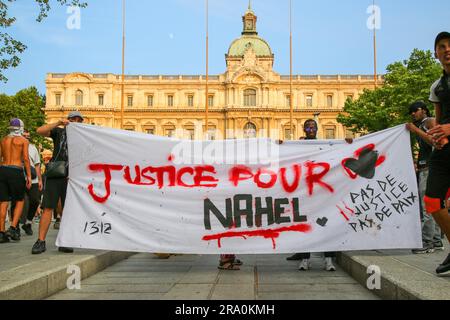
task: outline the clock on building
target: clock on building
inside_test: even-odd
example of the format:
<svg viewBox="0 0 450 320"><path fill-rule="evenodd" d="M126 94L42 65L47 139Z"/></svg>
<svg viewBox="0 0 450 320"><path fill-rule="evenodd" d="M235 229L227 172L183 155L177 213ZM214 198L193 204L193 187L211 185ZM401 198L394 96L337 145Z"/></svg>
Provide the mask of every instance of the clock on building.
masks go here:
<svg viewBox="0 0 450 320"><path fill-rule="evenodd" d="M248 30L252 30L253 28L253 21L251 20L246 20L246 29Z"/></svg>

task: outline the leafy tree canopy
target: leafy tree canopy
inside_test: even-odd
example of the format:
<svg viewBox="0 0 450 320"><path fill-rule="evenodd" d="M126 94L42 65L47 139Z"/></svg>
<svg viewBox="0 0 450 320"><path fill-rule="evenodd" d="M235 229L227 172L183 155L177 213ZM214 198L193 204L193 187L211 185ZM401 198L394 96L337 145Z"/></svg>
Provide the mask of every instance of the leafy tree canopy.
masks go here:
<svg viewBox="0 0 450 320"><path fill-rule="evenodd" d="M433 111L433 107L428 101L431 86L442 74L442 69L439 63L435 61L431 51L426 51L414 49L409 59L391 64L387 67L387 71L383 85L374 90L364 90L363 94L357 99L346 101L343 113L338 116L338 122L339 122L356 133L370 133L379 131L407 122L411 121L410 116L407 114L408 106L412 103L420 100L425 102L429 105L429 109Z"/></svg>
<svg viewBox="0 0 450 320"><path fill-rule="evenodd" d="M3 31L12 26L17 18L9 16L8 12L9 8L16 0L0 0L0 31L0 56L0 81L7 82L8 79L4 76L3 71L12 68L17 67L21 61L19 55L27 49L27 46L18 40L14 39L11 35ZM50 0L34 0L39 8L39 12L36 21L40 22L47 17L48 13L51 9ZM85 8L88 4L80 0L56 0L60 5L77 6Z"/></svg>

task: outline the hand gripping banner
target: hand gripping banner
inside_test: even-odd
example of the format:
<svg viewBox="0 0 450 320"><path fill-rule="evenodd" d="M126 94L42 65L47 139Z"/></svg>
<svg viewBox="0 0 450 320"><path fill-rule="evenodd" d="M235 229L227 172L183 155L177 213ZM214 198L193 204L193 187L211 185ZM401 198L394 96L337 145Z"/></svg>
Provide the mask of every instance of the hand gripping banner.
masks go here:
<svg viewBox="0 0 450 320"><path fill-rule="evenodd" d="M280 145L269 139L256 139L213 141L195 141L177 140L145 134L73 123L67 127L70 164L68 191L57 246L135 252L192 253L201 254L238 253L282 253L414 248L421 246L419 204L416 178L411 154L409 133L403 125L357 139L351 144L335 140L318 140L286 141Z"/></svg>

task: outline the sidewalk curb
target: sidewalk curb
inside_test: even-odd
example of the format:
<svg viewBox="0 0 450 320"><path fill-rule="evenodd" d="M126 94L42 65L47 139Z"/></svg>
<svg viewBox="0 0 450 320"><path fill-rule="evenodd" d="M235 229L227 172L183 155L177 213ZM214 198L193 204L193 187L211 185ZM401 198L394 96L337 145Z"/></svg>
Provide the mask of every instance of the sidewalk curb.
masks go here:
<svg viewBox="0 0 450 320"><path fill-rule="evenodd" d="M369 252L342 252L337 254L337 263L351 276L363 286L367 288L367 281L371 274L368 273L368 267L372 265L380 267L381 271L381 288L378 290L370 290L383 299L392 300L450 300L450 282L435 275L430 274L396 259L375 251Z"/></svg>
<svg viewBox="0 0 450 320"><path fill-rule="evenodd" d="M16 282L4 286L0 286L0 300L35 300L44 299L66 288L67 279L73 274L67 274L67 265L77 265L81 271L81 280L85 279L120 261L125 259L135 254L127 252L116 252L110 251L95 255L91 255L87 257L81 257L72 261L64 266L60 266L37 274Z"/></svg>

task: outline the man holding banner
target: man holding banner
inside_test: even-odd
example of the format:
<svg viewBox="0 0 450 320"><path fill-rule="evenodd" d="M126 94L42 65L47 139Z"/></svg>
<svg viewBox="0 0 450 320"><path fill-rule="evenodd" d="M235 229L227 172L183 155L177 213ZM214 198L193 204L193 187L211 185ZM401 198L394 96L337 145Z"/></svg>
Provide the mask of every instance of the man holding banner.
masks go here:
<svg viewBox="0 0 450 320"><path fill-rule="evenodd" d="M318 126L316 120L310 119L305 121L304 126L305 140L316 140L317 138ZM304 271L309 270L310 266L310 261L311 253L309 252L307 253L296 253L292 256L288 257L287 260L300 260L298 268L300 271ZM325 270L330 271L335 271L336 269L333 263L332 259L335 258L336 254L335 252L324 252L325 264Z"/></svg>
<svg viewBox="0 0 450 320"><path fill-rule="evenodd" d="M60 200L63 208L64 206L68 181L68 174L67 170L69 158L67 140L66 127L73 122L83 123L83 117L80 112L76 111L70 113L67 119L63 119L55 123L42 126L37 129L37 133L44 137L51 137L53 141L54 147L53 155L51 160L47 166L45 174L46 178L42 203L43 212L40 220L39 233L38 239L32 248L32 254L40 254L46 251L46 245L45 241L53 213L57 207ZM72 253L73 249L60 246L58 250L64 253ZM49 165L53 164L55 169L58 162L66 170L51 170Z"/></svg>

